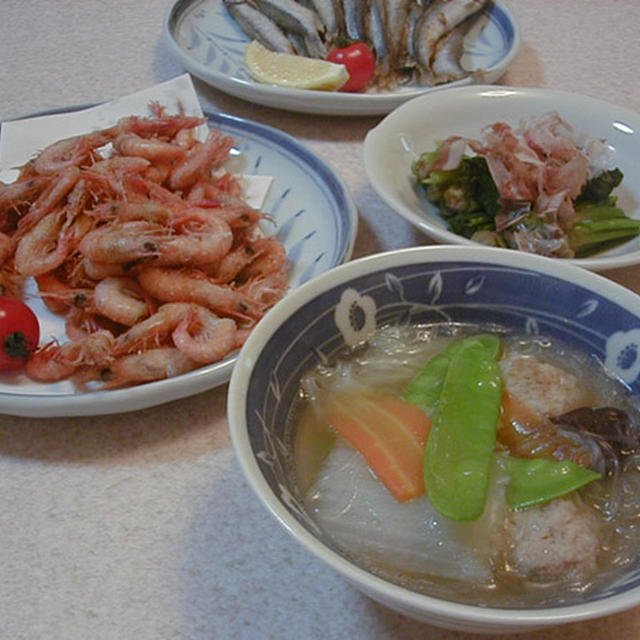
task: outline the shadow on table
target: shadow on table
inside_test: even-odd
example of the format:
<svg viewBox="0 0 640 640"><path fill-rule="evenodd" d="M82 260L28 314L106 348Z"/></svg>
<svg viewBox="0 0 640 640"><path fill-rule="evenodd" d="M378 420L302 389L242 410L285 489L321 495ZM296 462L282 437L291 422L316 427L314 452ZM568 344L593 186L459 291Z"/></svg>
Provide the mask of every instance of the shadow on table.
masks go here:
<svg viewBox="0 0 640 640"><path fill-rule="evenodd" d="M116 463L128 464L134 462L143 463L183 459L230 446L225 416L227 384L216 389L187 398L144 410L127 413L99 416L41 419L0 416L0 455L36 459L49 462Z"/></svg>

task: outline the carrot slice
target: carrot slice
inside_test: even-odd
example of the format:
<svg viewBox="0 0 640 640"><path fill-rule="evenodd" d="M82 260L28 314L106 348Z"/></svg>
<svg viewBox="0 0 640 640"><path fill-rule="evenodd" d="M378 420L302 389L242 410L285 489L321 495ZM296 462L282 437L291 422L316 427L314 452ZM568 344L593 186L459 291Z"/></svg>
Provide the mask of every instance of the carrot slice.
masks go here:
<svg viewBox="0 0 640 640"><path fill-rule="evenodd" d="M328 403L327 418L334 429L362 454L373 471L397 500L403 502L421 495L425 492L424 477L422 468L424 449L431 423L427 414L418 407L395 395L349 392L333 396Z"/></svg>

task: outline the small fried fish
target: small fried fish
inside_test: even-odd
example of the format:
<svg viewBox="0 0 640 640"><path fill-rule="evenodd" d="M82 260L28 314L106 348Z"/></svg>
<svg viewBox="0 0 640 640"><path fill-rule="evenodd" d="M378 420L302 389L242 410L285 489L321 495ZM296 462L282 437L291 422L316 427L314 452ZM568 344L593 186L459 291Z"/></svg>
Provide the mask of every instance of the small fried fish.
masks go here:
<svg viewBox="0 0 640 640"><path fill-rule="evenodd" d="M416 58L424 75L428 77L431 75L431 65L437 44L440 39L468 17L478 12L486 5L488 0L435 0L425 11L416 26L415 39L415 50Z"/></svg>
<svg viewBox="0 0 640 640"><path fill-rule="evenodd" d="M294 48L284 32L275 22L244 0L223 0L228 11L240 27L251 39L259 41L262 45L271 50L281 53L294 54Z"/></svg>
<svg viewBox="0 0 640 640"><path fill-rule="evenodd" d="M327 53L326 46L320 36L323 27L318 14L293 0L253 0L256 8L261 11L284 29L302 35L310 57L324 58Z"/></svg>

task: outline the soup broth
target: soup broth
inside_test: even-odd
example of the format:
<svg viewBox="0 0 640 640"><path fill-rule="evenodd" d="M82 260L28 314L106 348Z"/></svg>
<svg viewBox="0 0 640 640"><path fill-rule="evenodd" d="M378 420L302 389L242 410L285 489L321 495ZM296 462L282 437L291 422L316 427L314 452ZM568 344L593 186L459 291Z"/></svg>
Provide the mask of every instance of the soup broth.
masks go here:
<svg viewBox="0 0 640 640"><path fill-rule="evenodd" d="M501 332L499 328L449 324L443 325L389 326L378 331L365 345L341 356L331 365L322 364L304 376L290 426L294 444L294 474L306 510L338 551L360 566L392 582L418 592L460 602L501 607L531 607L576 602L588 592L606 587L634 566L640 545L637 497L640 486L640 454L636 453L638 412L624 385L607 374L601 364L565 345L544 338ZM355 448L338 435L326 418L326 402L335 394L347 391L400 395L428 360L461 338L489 331L501 335L500 369L505 380L534 407L536 392L555 414L545 418L547 440L499 431L486 504L480 518L463 522L447 519L434 508L426 494L404 502L397 501ZM505 488L509 480L506 463L507 451L520 457L573 455L582 465L586 459L602 476L576 491L529 509L510 510L505 499ZM582 419L585 407L614 409L628 418L626 431L614 434L578 433L569 425L576 415ZM555 536L553 549L540 547L543 536ZM555 426L559 409L563 414L560 426Z"/></svg>

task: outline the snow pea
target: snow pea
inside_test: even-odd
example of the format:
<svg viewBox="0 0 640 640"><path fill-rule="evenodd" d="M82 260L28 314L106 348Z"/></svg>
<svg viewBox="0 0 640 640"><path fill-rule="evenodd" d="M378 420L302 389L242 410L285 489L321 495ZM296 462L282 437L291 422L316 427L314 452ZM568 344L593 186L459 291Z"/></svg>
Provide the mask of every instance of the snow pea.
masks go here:
<svg viewBox="0 0 640 640"><path fill-rule="evenodd" d="M424 456L424 474L427 493L434 507L443 515L454 520L474 520L482 514L486 498L496 439L502 391L502 381L498 358L500 351L500 340L498 336L482 335L463 339L450 355L450 360L442 383Z"/></svg>
<svg viewBox="0 0 640 640"><path fill-rule="evenodd" d="M441 352L429 360L408 385L404 392L404 399L423 408L435 408L439 400L443 382L453 356L461 349L469 345L471 340L485 346L489 352L495 351L496 358L500 349L500 343L496 336L485 334L480 334L453 343Z"/></svg>
<svg viewBox="0 0 640 640"><path fill-rule="evenodd" d="M601 477L601 474L569 461L559 461L543 458L535 458L527 459L507 456L510 481L507 487L506 496L508 506L515 509L529 507L546 502L571 492Z"/></svg>

